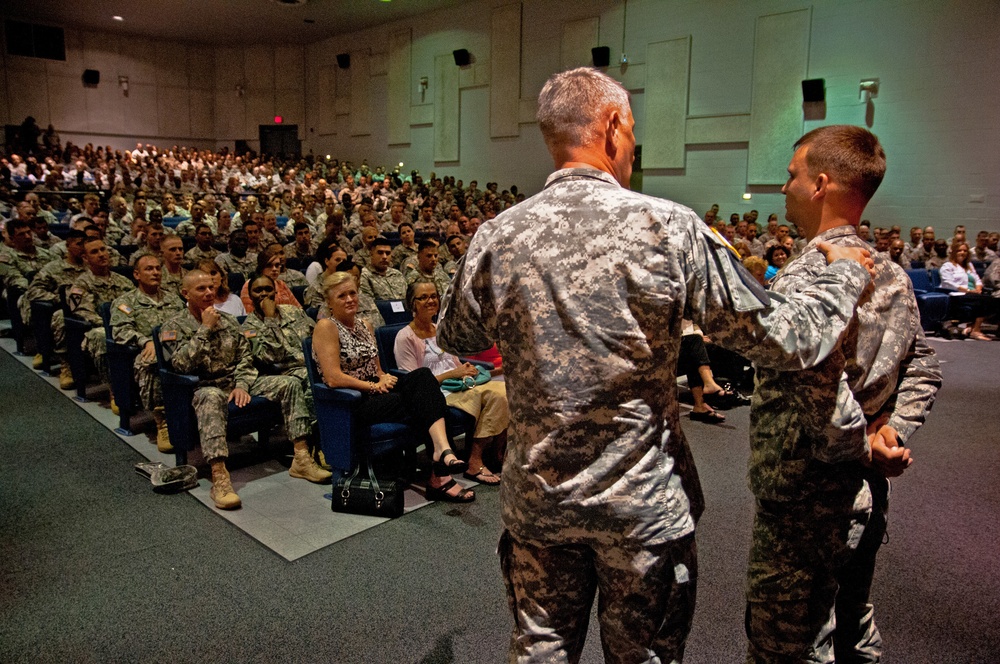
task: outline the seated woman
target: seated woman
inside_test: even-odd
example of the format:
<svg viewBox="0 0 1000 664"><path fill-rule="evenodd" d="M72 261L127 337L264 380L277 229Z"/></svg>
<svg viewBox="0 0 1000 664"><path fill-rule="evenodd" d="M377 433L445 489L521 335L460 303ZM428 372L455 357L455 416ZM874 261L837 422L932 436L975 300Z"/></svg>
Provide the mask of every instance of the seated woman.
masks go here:
<svg viewBox="0 0 1000 664"><path fill-rule="evenodd" d="M775 244L768 248L765 254L765 259L767 260L768 266L765 272L765 281L770 281L784 265L788 258L788 250L783 246L779 244Z"/></svg>
<svg viewBox="0 0 1000 664"><path fill-rule="evenodd" d="M302 308L302 306L292 292L290 287L281 279L281 275L284 270L285 255L283 249L280 245L272 245L258 255L257 269L256 274L269 276L276 284L275 299L276 304L287 304ZM240 294L240 298L248 314L253 312L253 303L249 295L249 286L251 279L245 283Z"/></svg>
<svg viewBox="0 0 1000 664"><path fill-rule="evenodd" d="M965 328L964 334L972 339L988 341L993 339L982 332L981 327L986 316L996 311L993 299L982 295L983 283L971 263L969 245L959 242L951 246L948 261L941 265L940 272L941 286L951 291L953 296L962 296L961 301L955 299L952 304L968 310L972 321L971 326Z"/></svg>
<svg viewBox="0 0 1000 664"><path fill-rule="evenodd" d="M736 395L722 387L715 381L703 335L699 329L690 321L684 320L679 354L677 373L685 373L695 406L689 415L692 420L714 424L723 424L726 418L711 407L706 401L706 396L718 402L719 407L725 407L722 403L729 404L735 403Z"/></svg>
<svg viewBox="0 0 1000 664"><path fill-rule="evenodd" d="M399 369L411 371L424 367L430 370L440 383L449 378L473 377L477 375L476 367L442 351L436 341L436 326L433 319L439 313L440 301L435 285L430 279L422 278L412 283L407 290L405 301L408 310L412 312L414 319L396 335L394 353ZM464 477L488 485L499 485L500 478L487 469L483 460L483 451L489 444L496 444L496 449L502 451L506 445L506 433L509 417L505 383L498 381L490 381L463 391L445 393L447 404L460 409L476 418L476 430L469 446L469 468Z"/></svg>
<svg viewBox="0 0 1000 664"><path fill-rule="evenodd" d="M316 279L312 280L304 295L304 303L306 308L315 307L320 308L326 303L323 294L323 280L337 271L337 267L347 258L347 253L338 244L330 243L322 243L318 249L316 256L317 262L323 266L323 271L318 274Z"/></svg>
<svg viewBox="0 0 1000 664"><path fill-rule="evenodd" d="M235 316L246 316L246 311L241 300L228 289L228 276L223 268L218 265L214 260L207 259L196 264L196 268L205 272L211 277L216 288L216 296L214 308L225 313Z"/></svg>
<svg viewBox="0 0 1000 664"><path fill-rule="evenodd" d="M426 367L415 370L398 379L384 372L380 366L373 328L358 317L358 286L353 276L346 272L338 272L325 279L325 288L330 317L318 321L313 334L313 350L321 378L326 385L335 388L347 388L361 391L364 396L353 412L363 426L384 422L410 421L420 430L427 430L432 444L432 473L428 481L426 495L428 499L455 502L471 502L475 497L475 493L458 485L450 475L467 470L468 465L457 458L449 447L444 420L446 404L437 380Z"/></svg>

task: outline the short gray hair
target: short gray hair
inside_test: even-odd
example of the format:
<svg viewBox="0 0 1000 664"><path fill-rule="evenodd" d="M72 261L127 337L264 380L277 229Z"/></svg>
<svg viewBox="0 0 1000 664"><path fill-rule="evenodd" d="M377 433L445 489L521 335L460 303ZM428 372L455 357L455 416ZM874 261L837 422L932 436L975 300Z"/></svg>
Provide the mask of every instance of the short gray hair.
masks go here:
<svg viewBox="0 0 1000 664"><path fill-rule="evenodd" d="M630 112L629 93L616 81L607 75L593 68L581 67L553 75L543 87L538 99L538 109L536 117L544 139L550 150L556 147L575 147L594 144L600 140L600 128L598 124L608 110L616 110L625 118Z"/></svg>

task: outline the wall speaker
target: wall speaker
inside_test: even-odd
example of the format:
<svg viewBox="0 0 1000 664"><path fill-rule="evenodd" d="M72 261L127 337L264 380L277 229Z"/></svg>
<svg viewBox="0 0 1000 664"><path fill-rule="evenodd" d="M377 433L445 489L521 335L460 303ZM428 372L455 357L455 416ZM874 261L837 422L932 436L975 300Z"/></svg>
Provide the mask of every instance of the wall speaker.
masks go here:
<svg viewBox="0 0 1000 664"><path fill-rule="evenodd" d="M87 69L83 71L82 79L84 86L91 86L96 87L100 81L100 74L99 70Z"/></svg>
<svg viewBox="0 0 1000 664"><path fill-rule="evenodd" d="M803 102L807 103L812 102L825 102L825 80L821 78L819 79L808 79L801 82L803 97Z"/></svg>
<svg viewBox="0 0 1000 664"><path fill-rule="evenodd" d="M454 60L456 65L460 67L468 66L471 62L471 55L467 49L459 49L454 51L453 52Z"/></svg>
<svg viewBox="0 0 1000 664"><path fill-rule="evenodd" d="M610 66L610 47L604 46L599 47L595 47L591 49L592 54L593 66L596 68L604 68Z"/></svg>
<svg viewBox="0 0 1000 664"><path fill-rule="evenodd" d="M342 53L336 55L336 60L339 68L344 69L348 69L350 66L350 53Z"/></svg>

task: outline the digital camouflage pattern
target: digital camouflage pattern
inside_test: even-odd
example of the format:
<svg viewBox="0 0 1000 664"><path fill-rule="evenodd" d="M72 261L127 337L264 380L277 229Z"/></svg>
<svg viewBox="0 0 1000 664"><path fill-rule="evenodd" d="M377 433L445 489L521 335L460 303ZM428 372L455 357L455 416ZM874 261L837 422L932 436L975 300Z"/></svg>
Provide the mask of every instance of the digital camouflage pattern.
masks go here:
<svg viewBox="0 0 1000 664"><path fill-rule="evenodd" d="M0 288L18 288L26 291L32 279L44 266L56 258L47 250L37 246L33 254L25 253L5 245L0 245Z"/></svg>
<svg viewBox="0 0 1000 664"><path fill-rule="evenodd" d="M435 268L432 275L427 275L420 271L419 268L410 270L406 275L406 282L408 286L420 278L429 279L434 283L439 296L443 297L451 281L449 275L444 270L440 264L435 264Z"/></svg>
<svg viewBox="0 0 1000 664"><path fill-rule="evenodd" d="M152 340L152 329L184 310L185 305L179 296L171 292L161 290L159 298L153 298L138 288L119 297L112 302L110 321L113 341L122 345L134 345L141 349ZM134 365L136 379L144 407L151 410L163 404L156 359L144 360L141 355L136 358Z"/></svg>
<svg viewBox="0 0 1000 664"><path fill-rule="evenodd" d="M867 271L854 261L837 261L805 294L771 300L709 228L688 207L625 190L608 174L589 167L555 171L541 193L480 226L448 290L437 331L441 348L460 355L484 351L495 343L503 356L511 418L501 493L503 527L517 543L547 549L586 546L597 556L608 550L642 550L649 556L658 548L691 535L705 504L692 457L680 427L674 384L683 318L692 319L718 343L756 361L789 370L816 363L833 349L869 279ZM571 619L534 610L515 596L518 620L511 646L511 662L522 649L540 662L551 643L531 637L535 621L558 622ZM682 615L653 595L635 600L646 610L645 622L671 621L668 643L683 644L694 606L677 597ZM536 558L537 575L528 570L510 583L530 586L530 595L546 595L558 572ZM606 652L630 652L628 625L614 625L614 616L601 617ZM663 649L651 661L676 659L661 637L645 643ZM643 567L635 566L630 577L617 580L625 589L642 580ZM691 575L681 595L694 598L696 579ZM675 586L673 578L663 578L659 593ZM589 612L589 605L562 609L568 613ZM554 633L548 641L573 637ZM598 566L600 579L610 573ZM581 587L588 578L577 574Z"/></svg>
<svg viewBox="0 0 1000 664"><path fill-rule="evenodd" d="M164 264L161 269L162 276L160 286L161 290L171 292L179 296L183 282L183 278L187 271L183 268L177 273L171 273Z"/></svg>
<svg viewBox="0 0 1000 664"><path fill-rule="evenodd" d="M167 321L161 328L160 336L166 359L175 371L198 376L201 382L192 402L197 418L203 455L208 461L228 457L226 434L229 395L235 388L241 388L253 396L260 396L279 403L285 422L287 435L292 441L302 439L310 433L313 421L308 409L300 381L292 376L259 376L254 366L249 343L235 318L220 311L220 323L213 329L206 328L186 309Z"/></svg>
<svg viewBox="0 0 1000 664"><path fill-rule="evenodd" d="M704 503L691 455L680 428L674 384L682 317L693 319L716 342L761 363L789 370L819 362L834 348L869 277L854 261L838 261L810 288L786 301L778 295L769 307L738 275L737 259L711 234L694 212L678 204L628 191L603 172L583 167L555 172L541 193L483 225L477 233L447 295L437 334L442 348L457 354L481 352L496 343L503 358L512 418L502 491L502 522L517 539L541 542L601 541L622 536L653 544L689 535Z"/></svg>
<svg viewBox="0 0 1000 664"><path fill-rule="evenodd" d="M106 337L102 319L98 311L99 306L106 302L110 303L122 295L136 288L133 282L127 278L114 272L105 277L98 276L88 270L75 281L67 293L67 305L72 315L91 324L92 328L84 334L82 347L93 359L100 375L107 381L106 348Z"/></svg>
<svg viewBox="0 0 1000 664"><path fill-rule="evenodd" d="M250 343L252 356L256 365L260 371L269 366L277 366L283 375L293 376L301 381L304 394L309 411L315 419L315 411L302 348L302 339L311 338L315 322L301 309L291 305L277 305L278 316L264 319L255 312L247 316L242 326L244 335Z"/></svg>
<svg viewBox="0 0 1000 664"><path fill-rule="evenodd" d="M221 253L218 249L211 247L207 250L202 250L197 246L193 247L185 253L184 258L185 262L193 264L199 263L205 260L210 260L214 261Z"/></svg>
<svg viewBox="0 0 1000 664"><path fill-rule="evenodd" d="M387 268L386 274L380 275L369 267L365 267L362 271L360 279L360 292L375 300L401 300L405 298L407 283L402 273L394 268Z"/></svg>
<svg viewBox="0 0 1000 664"><path fill-rule="evenodd" d="M56 259L46 264L36 273L20 303L22 317L26 324L30 321L30 303L34 301L51 302L60 304L62 297L75 280L85 273L87 269L83 264L75 265L64 259ZM57 311L59 321L63 320L61 313ZM54 326L53 331L55 335L58 329ZM56 316L52 319L55 323Z"/></svg>
<svg viewBox="0 0 1000 664"><path fill-rule="evenodd" d="M875 254L874 287L866 291L838 346L817 367L790 373L759 367L751 414L750 488L758 499L749 561L747 626L750 639L748 662L769 661L778 656L800 661L831 662L846 657L853 661L879 661L881 644L869 597L876 553L884 532L888 491L887 480L863 465L870 451L866 430L870 421L886 420L904 443L921 426L943 381L937 357L925 341L910 280L902 269L883 254ZM822 240L836 245L868 248L850 225L825 231L808 243L802 255L788 262L771 283L773 291L788 295L803 289L823 270L827 260L815 246Z"/></svg>
<svg viewBox="0 0 1000 664"><path fill-rule="evenodd" d="M257 253L248 251L246 255L242 258L237 257L228 252L220 254L215 258L215 262L229 274L239 273L248 278L256 272L257 264Z"/></svg>

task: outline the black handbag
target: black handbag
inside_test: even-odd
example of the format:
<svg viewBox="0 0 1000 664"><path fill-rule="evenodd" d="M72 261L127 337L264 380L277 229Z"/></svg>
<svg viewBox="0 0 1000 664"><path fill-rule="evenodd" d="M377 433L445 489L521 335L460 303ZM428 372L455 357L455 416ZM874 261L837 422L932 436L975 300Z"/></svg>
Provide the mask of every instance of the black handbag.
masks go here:
<svg viewBox="0 0 1000 664"><path fill-rule="evenodd" d="M388 518L396 518L403 514L404 503L403 488L395 481L377 480L369 458L366 463L367 477L360 477L362 469L361 463L356 465L351 475L337 479L332 489L332 511L340 512Z"/></svg>

